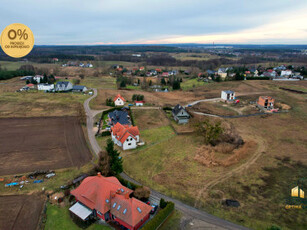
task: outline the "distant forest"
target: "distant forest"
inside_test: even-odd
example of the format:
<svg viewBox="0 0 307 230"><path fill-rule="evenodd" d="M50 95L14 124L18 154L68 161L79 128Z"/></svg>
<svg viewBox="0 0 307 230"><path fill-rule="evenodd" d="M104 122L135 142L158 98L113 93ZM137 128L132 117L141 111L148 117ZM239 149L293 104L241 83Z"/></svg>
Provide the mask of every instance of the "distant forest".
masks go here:
<svg viewBox="0 0 307 230"><path fill-rule="evenodd" d="M235 60L231 58L232 56L226 53L216 54L220 57L218 58L207 60L179 60L173 57L171 53L176 53L191 52L195 53L199 52L208 52L208 49L212 50L212 47L201 45L186 44L182 45L178 44L177 46L173 45L165 46L167 45L130 45L90 46L35 46L29 55L25 56L27 60L39 63L51 63L53 58L57 58L63 61L121 61L138 63L142 63L143 65L166 66L177 66L198 67L202 69L213 69L221 65L244 64L254 64L264 62L272 62L276 61L281 62L288 62L307 63L307 55L298 55L300 49L307 48L307 46L293 45L269 45L265 46L261 45L232 45L231 51L241 53L240 60ZM4 61L15 61L17 60L9 57L0 50L0 60ZM257 52L261 54L257 56L253 55L249 55L253 52ZM132 56L135 53L141 54L141 57Z"/></svg>

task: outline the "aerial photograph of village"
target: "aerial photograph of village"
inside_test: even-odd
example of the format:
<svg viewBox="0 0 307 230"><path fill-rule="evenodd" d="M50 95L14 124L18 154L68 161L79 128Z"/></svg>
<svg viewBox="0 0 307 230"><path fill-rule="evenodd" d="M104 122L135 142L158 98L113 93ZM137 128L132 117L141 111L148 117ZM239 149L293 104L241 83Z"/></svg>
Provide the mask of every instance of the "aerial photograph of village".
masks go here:
<svg viewBox="0 0 307 230"><path fill-rule="evenodd" d="M0 0L0 230L112 230L235 230L239 229L272 230L307 230L307 114L307 0L260 0L256 1L238 0L91 0L17 1Z"/></svg>

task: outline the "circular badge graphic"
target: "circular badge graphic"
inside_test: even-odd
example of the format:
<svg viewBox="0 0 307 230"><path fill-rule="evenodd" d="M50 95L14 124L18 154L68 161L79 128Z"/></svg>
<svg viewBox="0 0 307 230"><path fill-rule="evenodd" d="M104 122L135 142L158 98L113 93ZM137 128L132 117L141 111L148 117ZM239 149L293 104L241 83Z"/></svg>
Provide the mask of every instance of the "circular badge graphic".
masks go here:
<svg viewBox="0 0 307 230"><path fill-rule="evenodd" d="M16 58L20 58L26 56L32 49L34 45L34 36L30 28L23 24L17 23L15 23L8 26L2 31L0 39L0 44L3 51L9 56Z"/></svg>

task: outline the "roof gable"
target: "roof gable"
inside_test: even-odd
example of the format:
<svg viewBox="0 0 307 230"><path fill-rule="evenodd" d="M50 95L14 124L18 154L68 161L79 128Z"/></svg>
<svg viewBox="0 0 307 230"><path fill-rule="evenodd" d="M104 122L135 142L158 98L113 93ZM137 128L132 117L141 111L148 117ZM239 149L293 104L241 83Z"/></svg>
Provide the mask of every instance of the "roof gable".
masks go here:
<svg viewBox="0 0 307 230"><path fill-rule="evenodd" d="M71 191L71 194L75 196L77 200L78 200L89 208L98 210L102 213L107 213L110 209L110 205L111 193L116 191L121 190L125 193L131 194L133 191L121 185L117 178L113 177L104 177L100 175L85 178L82 182L79 187Z"/></svg>
<svg viewBox="0 0 307 230"><path fill-rule="evenodd" d="M119 97L122 101L126 102L126 100L119 94L114 98L114 103Z"/></svg>

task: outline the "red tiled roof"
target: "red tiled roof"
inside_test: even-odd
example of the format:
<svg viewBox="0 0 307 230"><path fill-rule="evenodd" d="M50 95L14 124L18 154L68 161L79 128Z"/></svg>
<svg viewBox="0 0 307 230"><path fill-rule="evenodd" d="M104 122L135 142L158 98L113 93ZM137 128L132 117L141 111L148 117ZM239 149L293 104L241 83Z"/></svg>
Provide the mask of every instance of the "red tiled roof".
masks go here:
<svg viewBox="0 0 307 230"><path fill-rule="evenodd" d="M100 175L85 178L82 182L79 187L71 191L71 194L75 196L78 201L79 201L91 209L94 209L104 214L109 211L112 214L132 227L136 226L139 222L149 214L152 208L152 207L134 198L130 198L129 196L133 191L121 185L117 178L113 177L104 177Z"/></svg>
<svg viewBox="0 0 307 230"><path fill-rule="evenodd" d="M164 72L163 71L162 76L168 76L170 74L168 72Z"/></svg>
<svg viewBox="0 0 307 230"><path fill-rule="evenodd" d="M129 127L128 125L123 125L118 122L111 128L112 133L116 138L118 140L122 143L124 143L126 139L130 136L132 136L135 140L137 135L141 135L140 134L139 130L137 126L133 126Z"/></svg>
<svg viewBox="0 0 307 230"><path fill-rule="evenodd" d="M26 85L29 87L35 86L33 85L35 84L30 84L32 83Z"/></svg>
<svg viewBox="0 0 307 230"><path fill-rule="evenodd" d="M114 102L115 101L119 98L121 99L125 102L127 101L119 94L114 98Z"/></svg>
<svg viewBox="0 0 307 230"><path fill-rule="evenodd" d="M135 103L144 103L144 101L135 101Z"/></svg>
<svg viewBox="0 0 307 230"><path fill-rule="evenodd" d="M114 198L112 199L111 204L111 210L110 212L118 218L122 220L131 226L135 226L136 225L151 211L152 207L143 202L140 201L134 198L127 199L123 196L119 194L116 194ZM114 203L117 205L113 208ZM119 211L118 208L119 204L120 206ZM125 208L126 210L124 215L124 212Z"/></svg>
<svg viewBox="0 0 307 230"><path fill-rule="evenodd" d="M99 210L101 213L105 213L109 211L111 207L110 204L111 192L115 192L119 189L123 189L125 193L131 194L133 191L121 185L117 178L113 177L104 177L100 175L96 176L88 177L84 179L79 187L71 191L71 194L75 196L78 201L79 201L91 209ZM107 199L109 202L108 204Z"/></svg>

